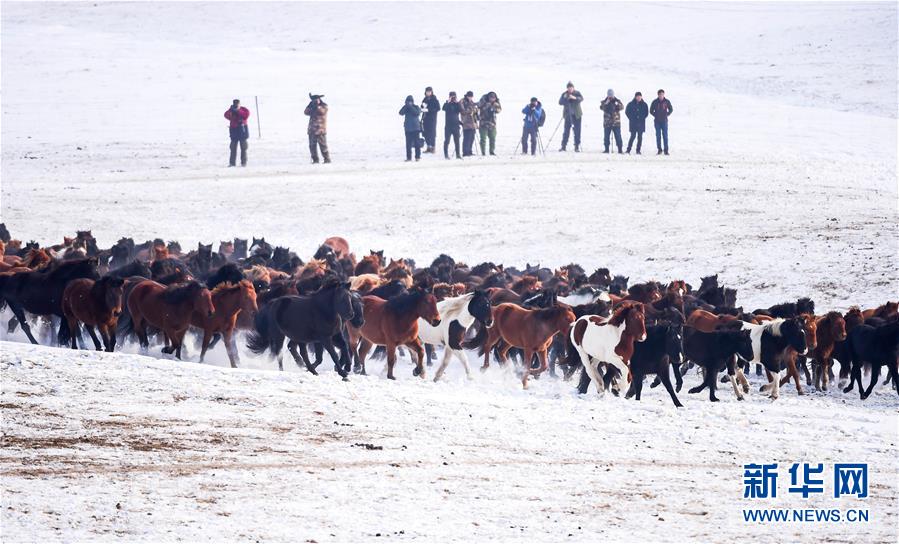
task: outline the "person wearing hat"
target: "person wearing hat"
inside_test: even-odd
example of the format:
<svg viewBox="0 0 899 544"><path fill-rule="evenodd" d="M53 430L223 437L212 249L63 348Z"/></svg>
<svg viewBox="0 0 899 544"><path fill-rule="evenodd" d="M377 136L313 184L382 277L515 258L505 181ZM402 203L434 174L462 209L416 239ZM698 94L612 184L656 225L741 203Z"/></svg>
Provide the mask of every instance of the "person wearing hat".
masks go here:
<svg viewBox="0 0 899 544"><path fill-rule="evenodd" d="M563 111L564 127L560 151L566 151L570 133L573 127L574 133L574 146L575 152L580 152L582 107L581 104L584 98L580 92L576 90L573 83L569 81L559 100L559 104L563 106Z"/></svg>
<svg viewBox="0 0 899 544"><path fill-rule="evenodd" d="M422 120L422 125L426 148L425 153L434 153L436 146L436 139L437 121L440 110L440 104L438 99L434 95L432 87L428 86L425 90L425 95L420 108L424 113Z"/></svg>
<svg viewBox="0 0 899 544"><path fill-rule="evenodd" d="M645 120L649 114L649 109L647 104L643 99L641 92L636 92L633 100L629 102L625 109L625 114L628 119L630 136L626 151L629 155L631 151L633 143L636 137L636 154L641 154L642 139L642 135L645 131Z"/></svg>
<svg viewBox="0 0 899 544"><path fill-rule="evenodd" d="M241 167L247 166L247 153L249 132L247 122L251 112L246 108L241 106L239 99L234 99L229 109L224 113L224 117L229 120L230 148L229 168L236 166L236 157L238 144L241 151Z"/></svg>
<svg viewBox="0 0 899 544"><path fill-rule="evenodd" d="M622 140L620 128L620 112L624 107L621 101L615 95L613 89L608 89L607 96L601 103L600 108L604 113L604 118L603 122L604 130L604 149L603 153L609 153L610 143L610 135L614 134L616 145L618 149L618 153L623 153L622 146Z"/></svg>
<svg viewBox="0 0 899 544"><path fill-rule="evenodd" d="M652 103L650 107L650 112L653 116L656 135L657 149L657 154L669 154L668 141L668 118L673 112L673 107L671 103L665 96L665 90L659 89L657 93L658 97Z"/></svg>
<svg viewBox="0 0 899 544"><path fill-rule="evenodd" d="M502 108L496 92L491 91L482 96L478 103L479 113L479 130L481 154L486 156L488 140L489 138L489 152L491 156L495 156L495 147L497 132L497 114L501 112Z"/></svg>
<svg viewBox="0 0 899 544"><path fill-rule="evenodd" d="M446 159L450 158L448 153L450 138L453 139L456 159L461 159L460 148L461 106L454 91L449 93L449 98L443 105L442 109L445 113L445 129L444 154Z"/></svg>
<svg viewBox="0 0 899 544"><path fill-rule="evenodd" d="M414 147L415 153L415 160L419 162L421 155L421 146L420 135L422 127L422 123L421 119L422 113L422 109L418 106L414 104L414 99L412 95L407 95L404 106L399 110L399 114L404 116L405 146L406 144L406 162L412 161L412 150Z"/></svg>
<svg viewBox="0 0 899 544"><path fill-rule="evenodd" d="M536 155L537 149L537 138L543 112L542 105L536 97L531 97L529 104L522 109L522 113L525 114L521 142L522 154L527 154L528 150L528 138L530 141L531 155Z"/></svg>
<svg viewBox="0 0 899 544"><path fill-rule="evenodd" d="M310 102L304 110L304 114L310 117L308 125L307 132L309 139L309 147L313 164L319 164L318 150L320 149L324 163L331 163L326 137L327 129L327 121L328 105L322 101L323 95L316 95L309 93Z"/></svg>
<svg viewBox="0 0 899 544"><path fill-rule="evenodd" d="M468 90L460 104L461 108L462 128L462 151L463 157L474 155L472 149L475 138L475 133L478 127L479 110L477 104L473 99L474 93Z"/></svg>

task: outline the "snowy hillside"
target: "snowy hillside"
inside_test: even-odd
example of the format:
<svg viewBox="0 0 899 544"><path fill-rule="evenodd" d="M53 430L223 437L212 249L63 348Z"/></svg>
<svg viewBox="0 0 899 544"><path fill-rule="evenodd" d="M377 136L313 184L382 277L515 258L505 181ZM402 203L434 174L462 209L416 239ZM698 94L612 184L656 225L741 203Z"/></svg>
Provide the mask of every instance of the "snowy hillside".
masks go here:
<svg viewBox="0 0 899 544"><path fill-rule="evenodd" d="M14 237L49 244L88 228L105 248L123 236L177 240L185 246L256 235L308 257L325 237L344 235L359 256L375 248L425 264L441 253L475 263L605 266L634 280L682 278L696 285L700 276L716 273L748 310L810 295L821 310L876 306L899 294L897 195L897 4L647 3L634 4L416 3L2 3L0 217ZM835 390L798 397L789 385L774 404L754 391L740 404L725 387L713 406L706 395L679 394L685 409L676 410L661 388L645 392L642 402L574 395L574 384L540 378L525 393L513 375L496 368L467 382L455 364L441 384L413 379L408 358L400 360L397 383L387 382L375 360L372 375L342 382L330 371L317 378L242 352L243 369L231 370L219 345L207 365L139 357L131 345L112 355L33 347L0 330L2 533L3 541L166 540L350 541L379 539L440 541L734 541L894 541L899 509L899 414L895 392L879 387L867 402ZM869 507L871 524L747 525L742 519L742 464L869 462L870 498L839 505ZM404 165L402 117L396 115L407 93L419 99L428 84L442 101L449 91L497 92L505 108L499 119L498 157L446 162L439 154ZM670 127L671 157L657 157L650 123L642 156L603 155L600 101L610 87L626 102L639 89L649 98L664 87L675 108ZM543 142L547 144L562 112L556 101L569 79L584 93L583 153L558 153L561 129L542 158L512 156L521 133L521 108L535 95L549 107ZM309 92L323 93L330 107L328 136L334 165L309 165L304 110ZM237 96L252 110L248 169L228 169L226 109ZM783 496L774 506L830 508L834 502Z"/></svg>

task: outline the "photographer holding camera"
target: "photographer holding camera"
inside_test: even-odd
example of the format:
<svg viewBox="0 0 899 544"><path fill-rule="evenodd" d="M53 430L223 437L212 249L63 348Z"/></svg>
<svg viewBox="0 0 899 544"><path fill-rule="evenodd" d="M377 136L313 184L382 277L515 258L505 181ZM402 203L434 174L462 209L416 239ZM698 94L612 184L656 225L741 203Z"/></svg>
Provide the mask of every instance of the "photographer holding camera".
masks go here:
<svg viewBox="0 0 899 544"><path fill-rule="evenodd" d="M415 153L415 160L419 162L421 155L421 148L420 135L422 126L421 119L422 111L420 107L415 105L413 95L407 95L404 106L399 110L399 114L404 116L404 123L406 154L406 162L412 161L412 150L414 147Z"/></svg>
<svg viewBox="0 0 899 544"><path fill-rule="evenodd" d="M500 102L496 93L491 91L481 97L478 104L480 124L479 130L480 140L481 154L486 156L487 150L487 144L489 138L489 152L491 156L495 156L495 147L497 132L497 114L501 112L502 108Z"/></svg>
<svg viewBox="0 0 899 544"><path fill-rule="evenodd" d="M537 136L543 113L542 105L536 97L532 97L528 105L523 108L521 112L525 115L521 142L522 154L528 154L528 139L530 139L531 149L531 155L536 155L537 149Z"/></svg>
<svg viewBox="0 0 899 544"><path fill-rule="evenodd" d="M446 159L450 158L448 153L450 138L454 140L455 155L457 159L461 159L460 148L460 132L461 122L460 115L462 111L461 105L457 100L457 96L454 91L449 93L449 98L444 104L442 109L445 113L445 129L444 154Z"/></svg>
<svg viewBox="0 0 899 544"><path fill-rule="evenodd" d="M327 119L328 105L322 101L323 95L314 95L309 93L310 102L304 110L304 114L310 117L307 132L309 139L309 147L313 164L319 164L318 150L320 150L325 164L331 162L326 138L327 128Z"/></svg>
<svg viewBox="0 0 899 544"><path fill-rule="evenodd" d="M622 144L620 111L624 109L623 103L616 97L613 89L608 89L607 96L602 102L600 107L604 114L603 127L604 125L604 149L603 153L609 153L610 143L610 135L614 134L616 144L619 154L623 154Z"/></svg>
<svg viewBox="0 0 899 544"><path fill-rule="evenodd" d="M437 121L440 110L440 104L438 99L434 95L432 87L428 86L425 90L425 96L420 107L423 113L421 121L425 140L427 147L424 153L435 153L436 139Z"/></svg>
<svg viewBox="0 0 899 544"><path fill-rule="evenodd" d="M572 127L574 132L574 144L575 152L580 152L582 107L580 106L584 99L581 93L575 89L574 84L569 81L566 87L566 91L562 93L559 100L559 104L563 106L563 111L564 127L560 151L566 151L568 141Z"/></svg>
<svg viewBox="0 0 899 544"><path fill-rule="evenodd" d="M467 91L461 103L462 115L463 143L462 142L463 157L472 156L473 154L472 148L474 143L475 133L478 128L478 120L479 112L477 103L473 101L474 92Z"/></svg>
<svg viewBox="0 0 899 544"><path fill-rule="evenodd" d="M247 166L247 155L249 131L247 123L250 113L248 109L240 106L240 99L234 99L230 108L224 113L224 117L229 120L230 148L229 168L236 166L236 156L238 144L241 151L241 167Z"/></svg>

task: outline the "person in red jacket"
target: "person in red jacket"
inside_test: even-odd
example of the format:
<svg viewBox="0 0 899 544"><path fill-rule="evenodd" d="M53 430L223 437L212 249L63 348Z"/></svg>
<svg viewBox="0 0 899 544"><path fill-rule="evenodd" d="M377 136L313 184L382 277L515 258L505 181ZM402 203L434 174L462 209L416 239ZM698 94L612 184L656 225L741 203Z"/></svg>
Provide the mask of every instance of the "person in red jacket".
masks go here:
<svg viewBox="0 0 899 544"><path fill-rule="evenodd" d="M247 122L251 112L245 107L240 106L240 99L234 99L230 108L224 113L224 117L230 121L229 131L230 135L230 154L229 167L236 167L236 152L239 144L241 151L241 167L247 166L247 153L249 132Z"/></svg>

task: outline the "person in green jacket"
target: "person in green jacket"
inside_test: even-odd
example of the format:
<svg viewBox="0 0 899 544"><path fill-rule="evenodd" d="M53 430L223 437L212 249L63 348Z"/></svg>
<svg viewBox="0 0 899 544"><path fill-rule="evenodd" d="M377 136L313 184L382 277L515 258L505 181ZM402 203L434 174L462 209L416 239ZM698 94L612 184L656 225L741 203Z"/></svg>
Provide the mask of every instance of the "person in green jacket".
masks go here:
<svg viewBox="0 0 899 544"><path fill-rule="evenodd" d="M500 102L495 92L491 91L481 97L478 104L480 125L479 130L481 154L486 155L488 150L487 146L489 138L489 155L495 156L495 145L497 133L496 116L502 109Z"/></svg>

